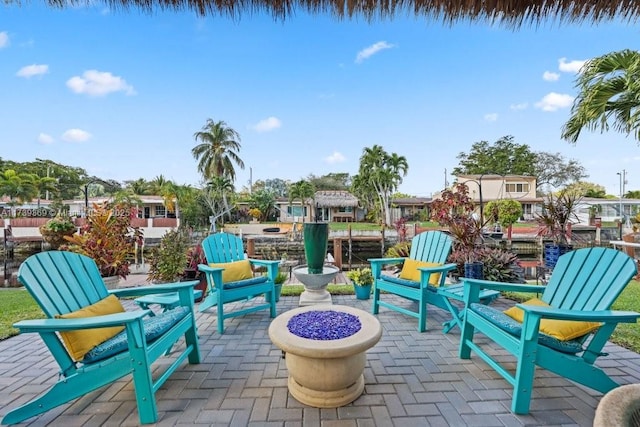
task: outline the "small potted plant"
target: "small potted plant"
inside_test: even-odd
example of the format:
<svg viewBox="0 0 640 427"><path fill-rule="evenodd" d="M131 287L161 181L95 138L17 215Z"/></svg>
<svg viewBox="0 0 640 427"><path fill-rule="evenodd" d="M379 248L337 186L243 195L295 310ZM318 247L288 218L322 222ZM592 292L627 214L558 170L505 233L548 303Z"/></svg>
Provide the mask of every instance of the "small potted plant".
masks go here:
<svg viewBox="0 0 640 427"><path fill-rule="evenodd" d="M370 268L360 268L347 272L347 276L353 284L357 300L358 299L364 300L369 299L374 279Z"/></svg>
<svg viewBox="0 0 640 427"><path fill-rule="evenodd" d="M561 191L556 195L550 193L542 205L542 212L536 215L536 220L539 226L538 237L553 239L551 243L545 243L544 248L544 253L545 267L550 268L554 268L559 256L573 249L570 243L570 224L579 221L576 212L578 202L580 198L576 193L566 189Z"/></svg>
<svg viewBox="0 0 640 427"><path fill-rule="evenodd" d="M287 280L288 276L285 272L278 272L274 282L275 283L276 297L276 302L278 302L280 298L281 293L283 284Z"/></svg>
<svg viewBox="0 0 640 427"><path fill-rule="evenodd" d="M56 250L67 241L64 238L64 236L72 236L76 231L76 226L68 216L57 215L38 228L45 242L49 244L52 250Z"/></svg>

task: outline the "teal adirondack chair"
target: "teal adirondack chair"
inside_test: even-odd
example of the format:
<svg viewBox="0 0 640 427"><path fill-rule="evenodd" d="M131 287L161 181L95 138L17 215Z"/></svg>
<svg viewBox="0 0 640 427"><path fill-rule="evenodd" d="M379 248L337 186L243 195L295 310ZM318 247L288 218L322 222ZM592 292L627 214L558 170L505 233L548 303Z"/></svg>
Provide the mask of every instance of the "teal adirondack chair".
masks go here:
<svg viewBox="0 0 640 427"><path fill-rule="evenodd" d="M2 420L2 424L14 424L33 417L111 383L129 374L133 375L134 392L138 407L140 423L144 424L156 422L158 418L155 393L175 370L188 358L190 364L200 363L200 354L193 305L193 286L198 282L186 282L107 291L94 260L84 255L60 251L48 251L31 256L20 265L18 277L43 310L47 319L21 321L13 325L22 333L35 332L39 334L59 366L59 378L55 385L42 395L8 413ZM56 317L81 310L105 300L110 295L124 297L177 292L181 304L174 309L153 317L149 316L149 310L139 310L89 317L65 319ZM124 330L106 341L94 347L80 361L74 361L72 354L63 343L57 332L109 327L124 326ZM179 353L156 380L152 376L152 364L183 337L184 342Z"/></svg>
<svg viewBox="0 0 640 427"><path fill-rule="evenodd" d="M459 356L463 359L470 359L471 349L509 382L514 388L511 409L516 414L528 414L530 405L536 365L583 385L604 393L618 386L602 369L594 365L597 358L606 355L601 351L618 323L635 323L640 314L633 312L611 311L610 307L636 273L635 261L622 252L608 248L586 248L561 255L546 286L520 285L469 279L464 279L466 310L462 328ZM541 300L551 307L516 304L524 311L522 324L499 310L479 304L477 294L484 288L506 291L542 293ZM541 319L553 319L603 323L596 330L568 340L569 336L559 337L552 331L541 332ZM480 332L515 356L517 365L514 375L495 357L495 352L484 350L474 339Z"/></svg>
<svg viewBox="0 0 640 427"><path fill-rule="evenodd" d="M382 269L384 265L404 263L407 259L402 257L369 259L374 279L372 314L378 314L380 305L418 319L418 331L424 332L426 328L427 304L431 304L447 310L452 310L445 296L438 294L436 285L429 284L430 276L441 272L438 285L444 287L447 273L457 268L455 263L445 263L452 246L452 241L449 235L440 231L431 231L418 234L412 240L409 259L420 261L442 264L436 267L420 267L420 282L382 274ZM382 291L416 301L418 305L418 312L411 310L382 299ZM454 313L454 317L458 318L458 313Z"/></svg>
<svg viewBox="0 0 640 427"><path fill-rule="evenodd" d="M198 307L201 312L217 305L217 329L220 334L224 334L224 320L230 318L262 310L268 309L272 318L276 315L275 279L277 275L280 261L276 260L266 260L248 259L250 266L264 266L267 270L265 275L233 281L223 282L223 272L226 267L213 267L212 264L231 263L246 260L242 239L232 234L224 233L216 233L209 236L203 240L202 245L208 265L200 264L198 269L206 274L208 293ZM224 305L228 303L257 298L264 295L264 301L248 307L241 308L233 307L225 312Z"/></svg>

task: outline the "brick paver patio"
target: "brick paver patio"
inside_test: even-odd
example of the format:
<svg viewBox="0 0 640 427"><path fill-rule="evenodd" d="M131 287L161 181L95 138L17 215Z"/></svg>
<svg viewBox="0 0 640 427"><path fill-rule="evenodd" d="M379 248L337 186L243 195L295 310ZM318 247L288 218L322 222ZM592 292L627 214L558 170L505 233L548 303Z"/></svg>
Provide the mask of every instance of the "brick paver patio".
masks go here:
<svg viewBox="0 0 640 427"><path fill-rule="evenodd" d="M383 338L368 354L365 392L353 403L337 409L316 409L300 404L288 394L286 366L280 351L270 341L267 330L271 320L266 310L226 321L225 335L216 333L215 311L197 314L203 363L197 365L185 365L170 378L158 392L159 426L195 425L246 426L470 426L569 425L590 426L601 394L570 382L538 368L530 416L516 416L510 412L511 391L506 382L475 355L470 361L457 358L459 332L457 328L445 336L439 325L449 317L445 311L430 307L427 333L417 333L417 320L383 308L378 317L383 326ZM56 366L37 335L23 334L0 342L0 416L46 389L57 377ZM99 426L139 425L131 379L127 378L28 421L27 425ZM598 360L617 381L624 384L640 382L640 355L609 343L605 349L611 356ZM358 300L350 296L333 296L333 303L354 306L370 312L371 302ZM283 297L278 304L278 314L298 306L298 297Z"/></svg>

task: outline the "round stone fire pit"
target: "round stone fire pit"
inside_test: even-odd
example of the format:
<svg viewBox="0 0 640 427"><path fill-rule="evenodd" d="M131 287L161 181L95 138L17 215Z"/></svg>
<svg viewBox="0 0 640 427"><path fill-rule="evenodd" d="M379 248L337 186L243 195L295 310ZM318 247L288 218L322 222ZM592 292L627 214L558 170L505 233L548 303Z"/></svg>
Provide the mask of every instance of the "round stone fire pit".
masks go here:
<svg viewBox="0 0 640 427"><path fill-rule="evenodd" d="M383 331L377 318L362 310L342 305L316 305L297 308L281 314L272 321L268 331L271 341L285 353L286 365L289 373L288 388L292 396L301 403L318 408L334 408L346 405L359 397L364 389L364 377L363 373L366 363L366 351L380 340Z"/></svg>

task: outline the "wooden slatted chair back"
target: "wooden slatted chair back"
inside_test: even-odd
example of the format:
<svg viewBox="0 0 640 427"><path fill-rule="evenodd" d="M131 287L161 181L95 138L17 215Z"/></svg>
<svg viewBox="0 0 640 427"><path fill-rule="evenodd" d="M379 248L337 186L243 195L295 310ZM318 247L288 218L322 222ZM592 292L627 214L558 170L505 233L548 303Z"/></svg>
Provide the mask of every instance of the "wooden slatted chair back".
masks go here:
<svg viewBox="0 0 640 427"><path fill-rule="evenodd" d="M82 308L95 303L108 296L108 292L95 261L88 256L64 251L45 251L30 257L21 264L18 274L18 278L38 303L46 315L51 318L58 314L65 314Z"/></svg>
<svg viewBox="0 0 640 427"><path fill-rule="evenodd" d="M606 248L585 248L568 252L560 257L554 269L541 299L555 308L591 311L609 309L613 303L628 283L636 275L636 267L634 261L624 253Z"/></svg>
<svg viewBox="0 0 640 427"><path fill-rule="evenodd" d="M412 240L410 254L409 258L421 261L439 263L445 263L451 249L452 243L451 237L446 233L439 231L430 231L426 232L423 232L415 236Z"/></svg>
<svg viewBox="0 0 640 427"><path fill-rule="evenodd" d="M217 233L210 235L203 240L202 247L206 257L207 263L222 263L236 261L245 259L245 253L242 238L228 233Z"/></svg>

